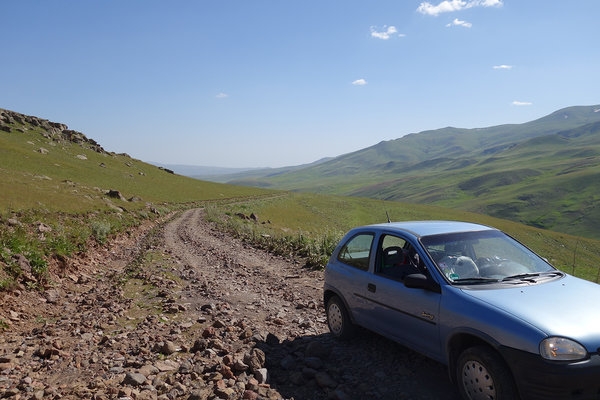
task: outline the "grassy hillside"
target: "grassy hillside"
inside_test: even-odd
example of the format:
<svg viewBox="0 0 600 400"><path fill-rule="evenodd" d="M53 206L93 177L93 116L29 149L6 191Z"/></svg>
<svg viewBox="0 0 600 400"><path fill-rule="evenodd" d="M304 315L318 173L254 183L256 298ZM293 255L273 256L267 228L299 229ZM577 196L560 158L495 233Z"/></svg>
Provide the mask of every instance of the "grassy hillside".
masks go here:
<svg viewBox="0 0 600 400"><path fill-rule="evenodd" d="M600 123L592 123L576 129L527 140L489 157L485 157L458 170L451 168L451 164L458 160L442 160L425 168L421 168L408 179L394 180L363 187L353 191L353 195L391 199L400 199L411 202L430 203L447 207L471 210L540 227L596 238L600 237L600 208L596 207L600 194Z"/></svg>
<svg viewBox="0 0 600 400"><path fill-rule="evenodd" d="M380 143L369 148L339 157L319 165L273 176L235 181L235 183L282 189L357 196L431 204L483 213L532 225L579 235L600 238L600 208L595 206L600 187L599 171L600 139L600 106L566 108L543 118L525 124L500 126L478 129L447 128L408 135L399 139Z"/></svg>
<svg viewBox="0 0 600 400"><path fill-rule="evenodd" d="M253 200L242 204L228 204L211 206L209 212L212 218L251 241L282 254L289 254L300 248L305 252L307 247L314 253L309 256L324 256L326 251L330 250L348 229L361 225L386 222L386 210L393 221L416 220L458 220L479 223L496 227L508 233L522 242L547 259L558 268L568 273L572 273L575 254L575 275L598 282L600 262L600 241L545 230L479 214L439 207L369 199L304 193L291 193L286 196L274 198ZM254 214L259 221L239 217Z"/></svg>
<svg viewBox="0 0 600 400"><path fill-rule="evenodd" d="M95 142L79 132L71 131L64 125L0 109L0 289L16 284L16 278L23 274L35 278L28 283L39 283L45 275L49 264L62 262L67 257L95 243L103 243L112 235L171 210L204 201L214 201L265 195L270 193L260 189L205 182L173 174L125 155L106 152Z"/></svg>
<svg viewBox="0 0 600 400"><path fill-rule="evenodd" d="M132 209L144 206L146 202L160 203L165 202L177 203L265 194L260 189L239 187L195 180L187 177L171 174L152 165L133 159L127 155L95 151L85 144L45 137L48 133L42 127L29 124L14 123L5 125L11 127L11 133L0 129L0 207L16 211L33 208L41 208L58 211L77 212L107 207L108 200ZM109 199L105 194L109 189L118 190L126 199L137 198L135 202L121 202Z"/></svg>

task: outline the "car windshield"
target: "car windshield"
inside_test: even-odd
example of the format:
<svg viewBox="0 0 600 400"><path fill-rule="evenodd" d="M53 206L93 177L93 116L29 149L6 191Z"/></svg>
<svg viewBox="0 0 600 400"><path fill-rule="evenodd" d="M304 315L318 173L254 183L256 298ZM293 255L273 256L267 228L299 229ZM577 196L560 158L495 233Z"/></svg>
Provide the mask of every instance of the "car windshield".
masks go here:
<svg viewBox="0 0 600 400"><path fill-rule="evenodd" d="M502 281L521 280L530 280L542 276L548 276L560 273L537 255L515 240L497 230L485 230L485 231L454 233L428 236L421 238L421 242L440 270L448 280L456 284L476 284Z"/></svg>

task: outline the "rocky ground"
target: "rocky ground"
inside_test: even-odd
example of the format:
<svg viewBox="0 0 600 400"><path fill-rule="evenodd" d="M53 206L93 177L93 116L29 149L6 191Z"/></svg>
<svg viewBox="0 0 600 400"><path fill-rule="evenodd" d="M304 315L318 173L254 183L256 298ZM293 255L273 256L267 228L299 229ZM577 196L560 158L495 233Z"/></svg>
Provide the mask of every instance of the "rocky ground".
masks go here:
<svg viewBox="0 0 600 400"><path fill-rule="evenodd" d="M145 226L112 242L109 249L100 248L70 262L66 269L53 272L53 286L41 293L29 290L19 290L0 294L0 330L5 329L0 338L0 398L21 399L421 399L459 399L449 380L445 367L377 335L365 331L351 341L341 342L329 336L322 301L322 272L305 269L300 261L284 260L255 249L217 230L202 219L202 210L188 210L157 228Z"/></svg>

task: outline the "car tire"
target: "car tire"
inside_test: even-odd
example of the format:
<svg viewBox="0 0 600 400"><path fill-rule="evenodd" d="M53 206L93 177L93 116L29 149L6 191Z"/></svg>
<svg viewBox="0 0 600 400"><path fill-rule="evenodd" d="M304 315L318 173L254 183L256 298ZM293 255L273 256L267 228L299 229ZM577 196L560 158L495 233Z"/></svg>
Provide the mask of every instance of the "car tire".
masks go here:
<svg viewBox="0 0 600 400"><path fill-rule="evenodd" d="M328 301L326 307L327 320L330 332L336 337L342 339L348 339L355 335L356 328L350 318L345 306L341 299L337 296L332 296Z"/></svg>
<svg viewBox="0 0 600 400"><path fill-rule="evenodd" d="M513 378L507 366L500 356L494 351L488 347L483 345L469 348L462 352L457 361L456 366L456 378L459 391L463 399L468 400L492 399L495 400L513 400L519 398Z"/></svg>

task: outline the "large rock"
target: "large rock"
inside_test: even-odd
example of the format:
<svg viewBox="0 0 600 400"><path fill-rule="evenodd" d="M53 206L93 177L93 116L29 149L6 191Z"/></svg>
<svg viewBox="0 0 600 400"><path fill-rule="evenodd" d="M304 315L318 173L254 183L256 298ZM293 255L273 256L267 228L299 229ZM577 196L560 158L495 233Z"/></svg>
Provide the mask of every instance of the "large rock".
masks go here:
<svg viewBox="0 0 600 400"><path fill-rule="evenodd" d="M118 190L114 190L110 189L106 194L108 197L122 200L123 201L127 201L127 200Z"/></svg>

